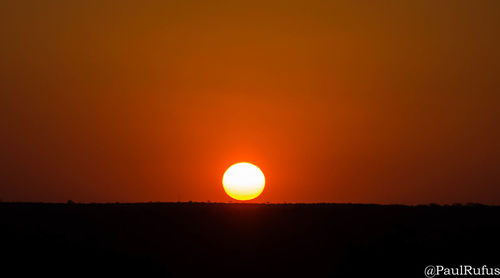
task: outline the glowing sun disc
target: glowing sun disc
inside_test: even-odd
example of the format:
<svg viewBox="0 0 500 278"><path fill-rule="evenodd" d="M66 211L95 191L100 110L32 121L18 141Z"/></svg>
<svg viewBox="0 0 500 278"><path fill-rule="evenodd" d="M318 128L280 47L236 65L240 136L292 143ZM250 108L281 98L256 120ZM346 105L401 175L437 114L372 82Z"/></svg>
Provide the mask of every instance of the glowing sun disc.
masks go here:
<svg viewBox="0 0 500 278"><path fill-rule="evenodd" d="M244 162L237 163L229 167L224 174L222 181L225 192L232 198L243 201L253 199L259 196L264 189L265 183L265 178L263 172L256 166L250 163Z"/></svg>

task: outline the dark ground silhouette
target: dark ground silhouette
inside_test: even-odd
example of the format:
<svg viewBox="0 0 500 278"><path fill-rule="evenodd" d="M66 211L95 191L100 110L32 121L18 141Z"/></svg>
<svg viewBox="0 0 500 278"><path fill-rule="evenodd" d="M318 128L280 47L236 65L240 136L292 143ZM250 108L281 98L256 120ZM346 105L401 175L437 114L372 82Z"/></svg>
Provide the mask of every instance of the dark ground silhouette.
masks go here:
<svg viewBox="0 0 500 278"><path fill-rule="evenodd" d="M0 203L0 234L2 258L0 262L0 274L15 273L17 277L40 277L44 274L68 277L132 276L141 277L363 277L424 277L424 267L431 264L453 266L464 264L479 266L500 267L500 234L499 207L477 205L457 206L419 206L332 204L247 204L179 203L97 204Z"/></svg>

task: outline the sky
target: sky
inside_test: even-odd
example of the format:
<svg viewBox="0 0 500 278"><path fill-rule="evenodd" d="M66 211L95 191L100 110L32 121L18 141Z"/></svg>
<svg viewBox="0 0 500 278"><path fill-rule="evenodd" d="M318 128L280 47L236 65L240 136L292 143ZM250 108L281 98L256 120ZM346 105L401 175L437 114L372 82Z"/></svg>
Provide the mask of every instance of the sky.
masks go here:
<svg viewBox="0 0 500 278"><path fill-rule="evenodd" d="M224 171L235 162L247 161L258 165L266 176L266 189L254 202L331 202L403 204L474 202L500 205L500 1L318 1L277 0L227 1L154 1L142 0L114 1L18 0L2 2L0 8L0 197L3 201L86 202L199 201L226 202L231 200L223 191L221 182Z"/></svg>

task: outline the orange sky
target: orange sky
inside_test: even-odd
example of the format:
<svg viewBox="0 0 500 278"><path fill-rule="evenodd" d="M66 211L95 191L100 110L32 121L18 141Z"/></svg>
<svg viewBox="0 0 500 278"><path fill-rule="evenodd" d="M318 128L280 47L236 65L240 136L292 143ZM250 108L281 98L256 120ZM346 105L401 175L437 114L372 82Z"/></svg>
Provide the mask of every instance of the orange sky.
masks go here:
<svg viewBox="0 0 500 278"><path fill-rule="evenodd" d="M6 201L65 201L69 199L82 202L131 201L230 201L222 189L221 181L224 170L235 162L248 161L260 166L267 178L266 190L255 202L285 202L441 203L468 202L500 204L500 53L500 1L494 1L197 1L53 1L18 0L0 4L0 198Z"/></svg>

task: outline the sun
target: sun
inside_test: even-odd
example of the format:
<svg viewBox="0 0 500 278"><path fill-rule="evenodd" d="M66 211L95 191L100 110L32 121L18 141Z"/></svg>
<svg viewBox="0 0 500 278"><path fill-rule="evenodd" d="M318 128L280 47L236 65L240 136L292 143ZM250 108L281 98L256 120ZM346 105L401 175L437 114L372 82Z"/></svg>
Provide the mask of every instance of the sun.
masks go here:
<svg viewBox="0 0 500 278"><path fill-rule="evenodd" d="M243 201L254 199L260 195L264 189L265 183L265 178L263 172L256 166L247 162L240 162L229 167L224 174L222 181L225 192L232 198Z"/></svg>

